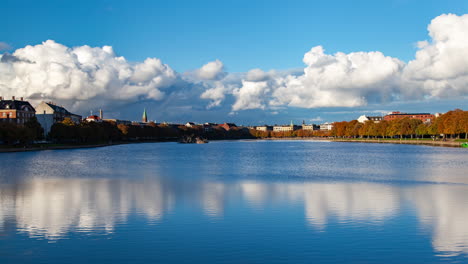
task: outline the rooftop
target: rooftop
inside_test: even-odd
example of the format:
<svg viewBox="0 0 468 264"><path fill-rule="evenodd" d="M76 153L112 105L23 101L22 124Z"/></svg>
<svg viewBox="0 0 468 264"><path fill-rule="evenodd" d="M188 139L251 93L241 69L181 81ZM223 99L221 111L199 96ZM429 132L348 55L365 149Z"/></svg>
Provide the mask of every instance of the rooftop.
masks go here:
<svg viewBox="0 0 468 264"><path fill-rule="evenodd" d="M21 110L30 111L34 111L34 107L27 101L17 100L0 100L0 110L8 109Z"/></svg>

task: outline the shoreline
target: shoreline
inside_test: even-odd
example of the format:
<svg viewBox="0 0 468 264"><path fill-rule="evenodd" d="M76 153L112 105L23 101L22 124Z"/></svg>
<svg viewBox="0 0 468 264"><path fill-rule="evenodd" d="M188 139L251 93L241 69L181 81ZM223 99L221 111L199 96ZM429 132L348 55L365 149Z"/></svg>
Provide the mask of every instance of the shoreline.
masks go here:
<svg viewBox="0 0 468 264"><path fill-rule="evenodd" d="M95 148L111 146L115 145L128 144L130 143L127 143L122 142L120 143L115 143L97 144L75 145L69 145L47 146L34 147L14 148L16 147L10 148L0 148L0 153L10 153L21 152L38 151L51 150L72 149L91 148Z"/></svg>
<svg viewBox="0 0 468 264"><path fill-rule="evenodd" d="M228 139L231 140L263 140L276 141L283 140L290 141L299 140L318 141L337 142L360 143L394 144L421 145L441 147L461 148L461 142L453 141L439 141L421 140L411 139L393 140L385 139L387 140L379 139L336 139L332 138L310 137L291 137L289 138L268 138L246 139ZM68 149L97 148L117 145L130 144L151 143L178 142L176 141L167 140L165 141L128 141L109 143L78 145L66 145L68 144L48 146L47 145L30 147L18 148L14 147L10 148L4 148L0 147L0 153L28 152L31 151L57 150ZM227 140L225 139L211 140L212 141Z"/></svg>
<svg viewBox="0 0 468 264"><path fill-rule="evenodd" d="M461 143L463 142L451 141L434 141L428 140L406 139L396 140L382 139L330 139L330 141L335 142L367 143L390 144L397 144L418 145L422 145L440 147L444 147L461 148Z"/></svg>
<svg viewBox="0 0 468 264"><path fill-rule="evenodd" d="M47 145L41 146L27 147L19 148L21 147L4 148L0 147L0 153L9 153L22 152L37 151L54 150L73 149L92 148L96 148L128 144L153 143L176 142L175 141L122 141L124 142L103 143L95 144L73 145L67 145L67 144L48 146Z"/></svg>

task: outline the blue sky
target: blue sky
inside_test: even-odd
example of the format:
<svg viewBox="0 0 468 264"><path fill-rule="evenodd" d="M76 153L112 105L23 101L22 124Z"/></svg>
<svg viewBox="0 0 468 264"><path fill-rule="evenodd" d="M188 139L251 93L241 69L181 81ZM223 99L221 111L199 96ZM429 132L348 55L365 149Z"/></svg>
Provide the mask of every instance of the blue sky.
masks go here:
<svg viewBox="0 0 468 264"><path fill-rule="evenodd" d="M377 51L406 63L414 59L418 41L429 39L427 28L433 18L446 13L452 13L460 16L468 12L468 0L432 1L412 1L408 0L378 1L361 0L353 1L243 1L85 1L43 1L1 0L2 22L0 29L0 41L11 46L0 52L13 52L28 45L37 45L49 39L69 47L88 45L92 47L112 46L117 56L124 56L129 62L141 62L150 57L158 58L178 73L196 70L208 62L218 59L223 63L225 73L245 73L254 68L259 68L265 71L273 69L279 71L296 69L301 72L304 68L303 57L313 47L321 45L327 54L343 53ZM414 105L422 105L422 111L430 111L426 101L410 101L368 105L361 107L297 107L289 105L281 110L267 110L260 108L232 113L231 107L207 109L183 114L183 118L198 118L201 122L208 118L222 119L226 117L241 122L255 122L253 117L262 119L266 122L280 122L305 116L315 119L348 119L354 117L356 111L388 110L394 107L412 110ZM135 115L142 104L153 106L163 112L161 101L155 100L133 101L126 106L132 114L124 114L114 109L109 110L128 119ZM431 100L429 104L439 112L466 106L464 100ZM182 122L181 117L173 116L168 118ZM165 116L156 116L159 120Z"/></svg>
<svg viewBox="0 0 468 264"><path fill-rule="evenodd" d="M312 46L323 45L328 52L381 51L385 54L407 61L414 57L416 41L427 39L427 24L435 17L443 13L468 14L468 1L463 0L435 1L414 1L406 0L384 1L367 0L347 1L286 1L231 1L114 1L32 1L14 0L1 2L3 25L0 29L1 40L17 48L27 45L38 44L49 38L68 46L88 45L93 46L111 45L119 55L134 61L140 61L147 57L158 57L179 72L197 68L211 60L220 59L230 72L242 72L253 68L270 69L288 69L302 66L302 57Z"/></svg>

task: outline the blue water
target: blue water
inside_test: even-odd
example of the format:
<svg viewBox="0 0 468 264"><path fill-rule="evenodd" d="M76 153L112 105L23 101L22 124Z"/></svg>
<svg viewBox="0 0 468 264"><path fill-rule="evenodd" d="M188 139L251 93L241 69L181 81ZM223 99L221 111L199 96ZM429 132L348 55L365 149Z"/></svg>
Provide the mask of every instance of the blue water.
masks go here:
<svg viewBox="0 0 468 264"><path fill-rule="evenodd" d="M464 149L406 145L295 141L218 141L202 145L159 143L122 145L102 148L15 153L0 153L0 263L280 263L468 263L468 151Z"/></svg>

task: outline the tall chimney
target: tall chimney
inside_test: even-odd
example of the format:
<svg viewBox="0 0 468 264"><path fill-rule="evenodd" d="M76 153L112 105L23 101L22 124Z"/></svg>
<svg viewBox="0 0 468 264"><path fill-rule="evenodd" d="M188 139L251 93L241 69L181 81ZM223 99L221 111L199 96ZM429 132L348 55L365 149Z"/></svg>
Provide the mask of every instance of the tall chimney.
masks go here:
<svg viewBox="0 0 468 264"><path fill-rule="evenodd" d="M15 100L15 96L12 96L12 100L14 101Z"/></svg>
<svg viewBox="0 0 468 264"><path fill-rule="evenodd" d="M100 119L103 120L103 112L101 108L99 111Z"/></svg>
<svg viewBox="0 0 468 264"><path fill-rule="evenodd" d="M23 101L23 97L20 97L20 100Z"/></svg>

